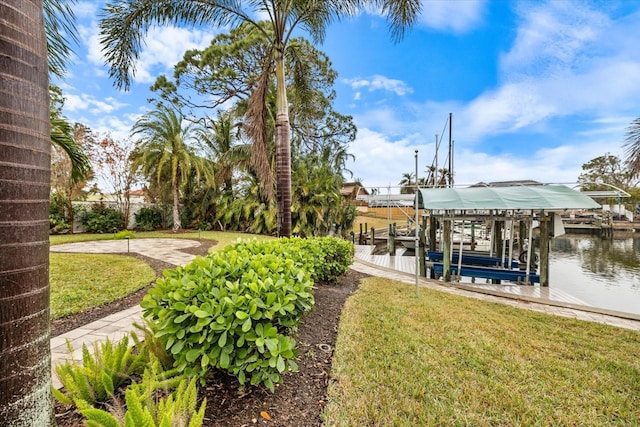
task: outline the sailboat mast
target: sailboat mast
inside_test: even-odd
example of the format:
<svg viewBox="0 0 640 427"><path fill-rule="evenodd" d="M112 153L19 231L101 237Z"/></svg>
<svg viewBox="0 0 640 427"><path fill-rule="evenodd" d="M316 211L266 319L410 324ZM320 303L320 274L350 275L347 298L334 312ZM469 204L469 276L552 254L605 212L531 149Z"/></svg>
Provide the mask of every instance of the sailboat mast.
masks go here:
<svg viewBox="0 0 640 427"><path fill-rule="evenodd" d="M454 183L453 164L453 150L452 127L452 113L449 113L449 187L453 187Z"/></svg>

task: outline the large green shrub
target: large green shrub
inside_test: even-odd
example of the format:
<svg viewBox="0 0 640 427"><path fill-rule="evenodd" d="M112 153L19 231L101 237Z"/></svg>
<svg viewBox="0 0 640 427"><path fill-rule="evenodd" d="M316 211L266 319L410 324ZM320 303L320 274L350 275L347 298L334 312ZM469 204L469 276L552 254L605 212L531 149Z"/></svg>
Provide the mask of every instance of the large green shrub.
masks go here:
<svg viewBox="0 0 640 427"><path fill-rule="evenodd" d="M172 354L179 371L204 378L211 367L223 369L236 376L242 385L248 380L252 384L263 384L272 391L275 383L281 382L281 373L291 370L297 370L295 341L291 336L303 313L313 309L314 299L311 290L313 283L309 273L292 260L294 254L253 253L248 246L240 246L212 254L205 258L199 257L187 266L165 271L163 276L141 301L145 317L152 321L156 336L164 340L166 349Z"/></svg>
<svg viewBox="0 0 640 427"><path fill-rule="evenodd" d="M134 214L136 222L136 227L142 230L147 231L151 231L156 229L161 228L163 220L162 217L162 213L160 209L153 207L142 207L138 212Z"/></svg>
<svg viewBox="0 0 640 427"><path fill-rule="evenodd" d="M104 204L94 204L92 208L83 215L82 220L87 232L94 233L110 233L122 229L122 219L119 211L115 209L106 207Z"/></svg>
<svg viewBox="0 0 640 427"><path fill-rule="evenodd" d="M270 253L293 260L299 267L308 271L314 281L334 282L348 270L353 261L354 248L351 242L336 237L325 237L303 238L294 237L274 240L241 242L227 248L225 250L238 250L242 248L252 253Z"/></svg>
<svg viewBox="0 0 640 427"><path fill-rule="evenodd" d="M354 251L354 247L352 243L346 240L332 237L323 237L319 238L309 239L312 245L319 245L319 249L320 259L317 259L316 272L316 278L323 281L334 282L342 275L347 272L353 261Z"/></svg>

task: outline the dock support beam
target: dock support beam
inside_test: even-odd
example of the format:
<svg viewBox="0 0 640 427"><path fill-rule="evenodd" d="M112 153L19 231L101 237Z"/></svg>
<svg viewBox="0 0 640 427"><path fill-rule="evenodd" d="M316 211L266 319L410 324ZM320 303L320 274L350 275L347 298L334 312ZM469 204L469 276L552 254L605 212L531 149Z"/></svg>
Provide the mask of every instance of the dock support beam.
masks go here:
<svg viewBox="0 0 640 427"><path fill-rule="evenodd" d="M437 219L433 216L429 216L429 224L428 231L429 229L428 247L429 251L437 251ZM430 268L430 273L429 278L433 279L437 278L434 271L433 268Z"/></svg>
<svg viewBox="0 0 640 427"><path fill-rule="evenodd" d="M426 277L426 255L425 248L426 242L425 231L427 223L423 217L423 224L419 234L419 247L418 251L419 257L419 272L421 277Z"/></svg>
<svg viewBox="0 0 640 427"><path fill-rule="evenodd" d="M445 282L451 282L451 274L450 270L452 253L451 246L451 235L452 221L447 219L443 219L443 277Z"/></svg>
<svg viewBox="0 0 640 427"><path fill-rule="evenodd" d="M395 240L396 230L396 225L395 223L391 223L389 224L388 235L388 251L391 257L396 255L396 244Z"/></svg>
<svg viewBox="0 0 640 427"><path fill-rule="evenodd" d="M541 212L540 229L540 239L539 243L540 249L540 286L549 287L549 260L550 238L549 228L550 218L543 212Z"/></svg>

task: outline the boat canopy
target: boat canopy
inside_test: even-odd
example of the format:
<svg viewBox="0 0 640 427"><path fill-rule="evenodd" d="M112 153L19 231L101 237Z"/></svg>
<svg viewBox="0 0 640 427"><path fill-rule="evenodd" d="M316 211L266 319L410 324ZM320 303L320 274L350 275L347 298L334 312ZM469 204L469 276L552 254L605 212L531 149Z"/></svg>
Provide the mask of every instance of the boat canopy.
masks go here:
<svg viewBox="0 0 640 427"><path fill-rule="evenodd" d="M418 196L418 205L420 209L437 210L542 210L587 209L594 209L602 207L588 196L563 185L532 185L528 186L484 187L450 188L420 188Z"/></svg>

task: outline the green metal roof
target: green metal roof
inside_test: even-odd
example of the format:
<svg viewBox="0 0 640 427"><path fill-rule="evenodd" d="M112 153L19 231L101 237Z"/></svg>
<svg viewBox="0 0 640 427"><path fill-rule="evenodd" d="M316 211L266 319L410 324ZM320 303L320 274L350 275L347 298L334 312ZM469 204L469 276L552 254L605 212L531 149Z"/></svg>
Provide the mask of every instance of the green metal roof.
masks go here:
<svg viewBox="0 0 640 427"><path fill-rule="evenodd" d="M599 204L589 197L564 185L534 185L530 186L484 187L450 188L428 188L420 189L418 201L420 208L434 210L481 210L530 209L534 210L587 209L600 208Z"/></svg>

